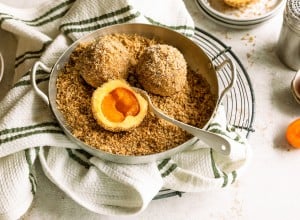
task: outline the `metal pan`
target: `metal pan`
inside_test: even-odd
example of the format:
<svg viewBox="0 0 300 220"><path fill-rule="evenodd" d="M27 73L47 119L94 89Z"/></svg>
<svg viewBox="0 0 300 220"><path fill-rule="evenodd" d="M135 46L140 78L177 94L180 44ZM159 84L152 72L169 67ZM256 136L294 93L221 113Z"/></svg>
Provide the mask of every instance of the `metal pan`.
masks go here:
<svg viewBox="0 0 300 220"><path fill-rule="evenodd" d="M72 135L71 130L65 121L63 116L57 108L56 99L56 82L57 76L60 71L68 61L70 55L80 42L87 42L105 35L116 33L136 34L150 38L154 38L162 41L179 49L184 56L188 64L191 69L202 74L210 85L211 91L214 96L219 98L216 101L214 111L204 128L207 126L214 116L216 111L217 107L226 93L234 84L236 77L236 72L234 63L229 58L219 65L215 67L209 58L197 44L190 39L179 33L170 29L158 26L143 24L120 24L99 29L83 37L72 44L60 57L55 64L52 69L46 66L39 61L34 64L31 74L31 79L32 85L37 94L49 105L59 124L69 139L78 145L78 147L102 159L118 163L131 164L137 164L153 162L159 160L170 157L170 156L187 148L199 140L195 137L176 147L166 151L149 155L141 156L126 156L113 154L91 147ZM48 88L48 95L42 92L37 86L35 78L38 67L50 73L50 76ZM217 77L217 71L227 64L228 64L231 71L231 81L223 91L219 91L219 87Z"/></svg>

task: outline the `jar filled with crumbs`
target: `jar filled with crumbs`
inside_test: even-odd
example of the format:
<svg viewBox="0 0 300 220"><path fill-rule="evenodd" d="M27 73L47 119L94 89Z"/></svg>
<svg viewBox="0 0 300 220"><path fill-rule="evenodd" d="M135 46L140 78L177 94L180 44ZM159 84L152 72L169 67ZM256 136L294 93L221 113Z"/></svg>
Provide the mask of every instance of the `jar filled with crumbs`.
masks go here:
<svg viewBox="0 0 300 220"><path fill-rule="evenodd" d="M277 53L279 58L285 65L294 70L300 69L300 0L287 0L286 7L284 11L283 20L281 31L278 42L277 49Z"/></svg>

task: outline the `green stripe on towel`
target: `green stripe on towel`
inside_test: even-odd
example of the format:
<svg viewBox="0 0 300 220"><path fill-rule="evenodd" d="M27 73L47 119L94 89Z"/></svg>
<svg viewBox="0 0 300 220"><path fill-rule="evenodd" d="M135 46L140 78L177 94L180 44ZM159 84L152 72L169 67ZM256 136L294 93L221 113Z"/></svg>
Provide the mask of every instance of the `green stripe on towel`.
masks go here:
<svg viewBox="0 0 300 220"><path fill-rule="evenodd" d="M54 16L50 17L47 19L38 23L34 24L30 24L30 26L36 26L34 27L39 26L41 26L54 21L57 19L62 18L69 10L69 8L66 8L65 10L58 14Z"/></svg>
<svg viewBox="0 0 300 220"><path fill-rule="evenodd" d="M140 13L138 12L134 14L132 14L123 18L118 19L111 22L103 23L99 24L97 23L92 26L88 27L76 28L72 28L64 30L64 34L68 35L69 33L78 32L88 32L96 30L100 28L105 27L111 25L123 23L127 22L131 20L132 20L140 15Z"/></svg>
<svg viewBox="0 0 300 220"><path fill-rule="evenodd" d="M220 175L215 163L213 156L213 151L211 148L210 150L211 164L213 172L215 178L219 178L222 176Z"/></svg>
<svg viewBox="0 0 300 220"><path fill-rule="evenodd" d="M40 58L41 54L36 54L38 55L32 55L25 58L15 64L15 68L16 68L27 60L31 59L35 59Z"/></svg>
<svg viewBox="0 0 300 220"><path fill-rule="evenodd" d="M68 8L62 12L61 13L54 16L50 17L45 20L35 24L26 23L26 24L34 27L41 26L48 23L55 21L55 20L60 18L62 17L68 12L69 8ZM9 20L20 20L13 17L4 17L0 19L0 27L4 21Z"/></svg>
<svg viewBox="0 0 300 220"><path fill-rule="evenodd" d="M172 159L168 158L166 159L164 159L158 166L159 171L160 170Z"/></svg>
<svg viewBox="0 0 300 220"><path fill-rule="evenodd" d="M220 129L214 128L213 129L209 129L209 131L214 133L223 135L230 138L225 132Z"/></svg>
<svg viewBox="0 0 300 220"><path fill-rule="evenodd" d="M4 20L11 19L18 20L23 22L29 25L34 26L38 26L42 25L51 21L53 21L63 16L69 9L70 8L68 8L58 15L53 16L49 18L46 19L48 20L40 21L45 18L49 15L53 14L60 9L70 4L76 1L74 0L69 0L67 1L62 3L54 7L42 15L36 18L31 20L27 20L19 19L15 17L12 15L4 13L0 13L0 16L3 15L1 19L0 20L0 26ZM34 22L38 22L40 23L32 24L30 23L36 23Z"/></svg>
<svg viewBox="0 0 300 220"><path fill-rule="evenodd" d="M177 163L176 165L175 163L171 165L168 169L169 170L167 170L163 173L161 175L162 177L166 177L167 176L171 173L177 168Z"/></svg>
<svg viewBox="0 0 300 220"><path fill-rule="evenodd" d="M40 55L45 51L47 47L52 41L48 41L43 44L41 49L36 51L26 51L26 52L22 54L17 57L16 57L15 61L16 65L22 61L23 63L25 59L30 58L35 55Z"/></svg>
<svg viewBox="0 0 300 220"><path fill-rule="evenodd" d="M0 144L2 144L14 141L18 139L25 138L23 137L28 137L34 135L46 133L53 134L64 134L64 132L60 130L55 130L48 129L44 130L38 130L32 131L25 133L20 134L9 137L8 138L0 139Z"/></svg>
<svg viewBox="0 0 300 220"><path fill-rule="evenodd" d="M226 134L227 133L221 130L222 129L212 128L214 129L209 129L209 131L217 134L220 134L234 140L239 143L241 144L245 144L242 140L241 135L240 137L237 133L236 136L234 139Z"/></svg>
<svg viewBox="0 0 300 220"><path fill-rule="evenodd" d="M59 126L57 122L44 122L42 123L36 124L34 125L18 127L6 129L0 131L0 136L5 134L9 134L18 133L24 131L31 130L36 128L47 127L51 126L54 127L59 128Z"/></svg>
<svg viewBox="0 0 300 220"><path fill-rule="evenodd" d="M86 159L91 159L89 158L94 157L92 155L85 151L81 149L76 149L75 151L80 154L84 156Z"/></svg>
<svg viewBox="0 0 300 220"><path fill-rule="evenodd" d="M228 182L228 175L224 172L222 170L222 176L221 176L217 167L214 160L213 155L213 151L214 150L210 149L211 163L212 168L214 175L215 178L223 178L224 182L223 181L222 187L223 187L227 186ZM234 175L233 172L232 174Z"/></svg>
<svg viewBox="0 0 300 220"><path fill-rule="evenodd" d="M70 149L66 148L66 152L67 151L70 158L77 162L81 165L85 167L87 169L89 169L91 165L92 164L90 164L87 162L81 159L80 157L73 153L74 152Z"/></svg>
<svg viewBox="0 0 300 220"><path fill-rule="evenodd" d="M207 130L211 129L211 128L216 126L217 127L221 127L221 125L220 124L215 122L215 123L208 124L210 125L208 126Z"/></svg>
<svg viewBox="0 0 300 220"><path fill-rule="evenodd" d="M15 88L21 86L31 85L31 80L27 77L30 75L31 71L27 71L29 72L26 72L16 84L14 84L13 88ZM45 78L41 78L36 80L37 84L39 84L41 82L48 81L49 79L49 73L43 70L37 70L36 75L42 75L40 76L46 75L46 77ZM29 79L24 79L27 78Z"/></svg>
<svg viewBox="0 0 300 220"><path fill-rule="evenodd" d="M223 177L224 181L222 187L225 187L228 183L228 176L224 171L223 173Z"/></svg>
<svg viewBox="0 0 300 220"><path fill-rule="evenodd" d="M49 75L49 72L47 72L43 70L40 70L40 69L36 71L36 75ZM32 70L28 71L20 78L22 79L26 77L30 76L31 72L31 71Z"/></svg>
<svg viewBox="0 0 300 220"><path fill-rule="evenodd" d="M96 17L88 19L75 22L71 22L63 24L59 27L60 31L63 27L64 28L67 26L77 26L75 25L81 26L87 24L88 24L102 20L110 18L128 12L132 9L132 6L128 5L130 6L125 7L109 13L101 15L101 16Z"/></svg>
<svg viewBox="0 0 300 220"><path fill-rule="evenodd" d="M189 30L193 31L195 30L194 27L183 25L175 26L171 26L165 25L157 21L155 21L151 18L146 16L144 16L150 23L156 25L160 26L165 27L176 30L185 30L185 31Z"/></svg>
<svg viewBox="0 0 300 220"><path fill-rule="evenodd" d="M231 183L232 185L235 181L237 177L237 173L238 172L234 171L233 170L232 175L233 178Z"/></svg>
<svg viewBox="0 0 300 220"><path fill-rule="evenodd" d="M33 173L33 164L34 166L32 159L31 161L30 151L31 150L27 149L23 152L25 152L25 156L29 169L29 180L31 184L32 188L31 191L34 196L36 192L37 181Z"/></svg>
<svg viewBox="0 0 300 220"><path fill-rule="evenodd" d="M40 20L53 13L62 8L75 2L77 0L68 0L54 7L39 17L34 19L30 21L24 21L27 22L35 22Z"/></svg>
<svg viewBox="0 0 300 220"><path fill-rule="evenodd" d="M22 80L24 81L20 81L16 83L13 87L14 88L21 86L31 85L31 80ZM45 81L48 81L50 77L48 76L44 78L37 79L36 82L38 84Z"/></svg>
<svg viewBox="0 0 300 220"><path fill-rule="evenodd" d="M166 177L167 176L177 168L177 164L173 163L172 163L170 167L160 175L163 177ZM166 167L167 163L168 165L171 160L171 158L166 158L168 159L164 159L159 165L158 163L158 169L161 170L165 167Z"/></svg>

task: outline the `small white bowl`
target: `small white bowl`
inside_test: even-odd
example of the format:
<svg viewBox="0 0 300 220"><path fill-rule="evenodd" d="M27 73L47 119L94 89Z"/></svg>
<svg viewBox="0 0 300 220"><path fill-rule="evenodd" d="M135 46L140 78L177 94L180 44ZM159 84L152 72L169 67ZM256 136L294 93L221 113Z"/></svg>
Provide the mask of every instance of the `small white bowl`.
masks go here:
<svg viewBox="0 0 300 220"><path fill-rule="evenodd" d="M298 71L295 75L292 81L291 86L292 93L296 101L300 104L300 70L298 70Z"/></svg>
<svg viewBox="0 0 300 220"><path fill-rule="evenodd" d="M207 15L217 23L225 26L230 27L241 29L248 29L257 26L266 21L270 19L274 16L282 9L285 4L285 0L260 0L260 2L256 2L242 9L235 9L225 5L226 4L219 0L215 2L217 3L219 8L211 5L210 2L212 0L196 0L197 4L203 13Z"/></svg>

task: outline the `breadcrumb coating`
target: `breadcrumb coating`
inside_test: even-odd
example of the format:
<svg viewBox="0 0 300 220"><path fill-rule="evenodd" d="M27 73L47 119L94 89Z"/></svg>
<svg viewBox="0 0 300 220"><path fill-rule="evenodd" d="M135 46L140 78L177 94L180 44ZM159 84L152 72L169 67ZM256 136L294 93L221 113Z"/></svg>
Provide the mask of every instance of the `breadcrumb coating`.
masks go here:
<svg viewBox="0 0 300 220"><path fill-rule="evenodd" d="M187 65L185 60L183 56L178 49L172 46L164 44L157 44L146 48L138 64L137 69L137 77L139 82L143 87L147 91L157 95L166 96L170 96L182 90L186 82L187 69Z"/></svg>

